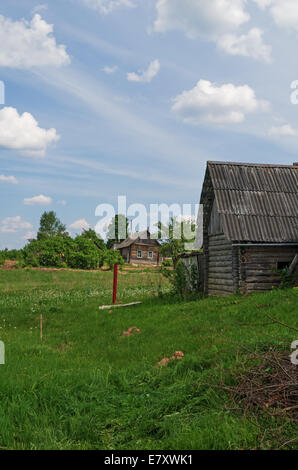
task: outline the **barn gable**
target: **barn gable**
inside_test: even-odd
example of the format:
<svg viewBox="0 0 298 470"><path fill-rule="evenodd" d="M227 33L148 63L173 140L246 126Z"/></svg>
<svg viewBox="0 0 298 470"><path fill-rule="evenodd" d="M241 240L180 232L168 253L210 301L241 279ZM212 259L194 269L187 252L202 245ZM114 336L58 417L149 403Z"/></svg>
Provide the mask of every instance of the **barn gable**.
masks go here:
<svg viewBox="0 0 298 470"><path fill-rule="evenodd" d="M213 162L208 162L201 203L207 204L206 211L210 212L210 200L216 200L218 211L222 218L223 230L227 238L232 241L267 242L298 242L298 166L267 165Z"/></svg>
<svg viewBox="0 0 298 470"><path fill-rule="evenodd" d="M211 294L225 294L235 292L239 289L245 292L253 290L267 290L274 285L278 285L278 275L272 273L281 265L289 265L298 250L298 164L291 166L217 162L208 162L201 197L201 202L204 206L204 222L205 292Z"/></svg>

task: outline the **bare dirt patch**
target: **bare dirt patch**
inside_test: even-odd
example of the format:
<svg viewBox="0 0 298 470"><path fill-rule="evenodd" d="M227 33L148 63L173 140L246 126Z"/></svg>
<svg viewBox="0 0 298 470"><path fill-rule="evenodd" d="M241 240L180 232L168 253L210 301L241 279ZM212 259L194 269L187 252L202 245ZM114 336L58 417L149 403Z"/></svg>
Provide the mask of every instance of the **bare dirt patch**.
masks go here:
<svg viewBox="0 0 298 470"><path fill-rule="evenodd" d="M15 269L16 268L18 263L16 262L18 261L10 260L6 260L3 265L2 269L9 270Z"/></svg>

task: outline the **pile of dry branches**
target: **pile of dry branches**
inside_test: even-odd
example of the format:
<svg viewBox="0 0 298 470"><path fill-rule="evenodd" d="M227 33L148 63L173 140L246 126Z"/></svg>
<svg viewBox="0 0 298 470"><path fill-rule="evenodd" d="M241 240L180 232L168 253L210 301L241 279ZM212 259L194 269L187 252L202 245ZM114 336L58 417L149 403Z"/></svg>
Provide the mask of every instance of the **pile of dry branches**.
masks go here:
<svg viewBox="0 0 298 470"><path fill-rule="evenodd" d="M273 416L282 416L287 417L294 421L298 420L298 366L292 363L289 352L284 352L276 351L272 348L263 353L257 353L243 347L248 354L248 359L257 360L257 364L249 368L248 372L241 373L236 386L228 390L234 402L238 406L244 407L245 412L257 408L265 410ZM282 322L266 313L264 313L271 321L291 330L298 331L295 327Z"/></svg>
<svg viewBox="0 0 298 470"><path fill-rule="evenodd" d="M298 366L291 363L289 353L281 353L271 349L266 353L258 355L260 359L259 364L254 366L247 372L238 379L238 384L234 387L229 389L232 398L235 404L243 406L246 411L258 408L266 411L273 416L286 416L292 420L298 420ZM252 358L255 362L256 354L254 353Z"/></svg>

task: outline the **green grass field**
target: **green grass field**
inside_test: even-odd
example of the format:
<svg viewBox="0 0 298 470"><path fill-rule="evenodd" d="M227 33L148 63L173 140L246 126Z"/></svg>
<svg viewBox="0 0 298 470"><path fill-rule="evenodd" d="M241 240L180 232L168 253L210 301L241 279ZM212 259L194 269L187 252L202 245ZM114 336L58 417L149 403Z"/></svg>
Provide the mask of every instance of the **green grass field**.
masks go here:
<svg viewBox="0 0 298 470"><path fill-rule="evenodd" d="M119 274L119 298L121 302L141 300L143 304L133 307L99 311L98 306L111 303L112 291L112 272L70 272L66 271L2 270L0 274L0 338L6 345L6 365L0 365L0 449L223 449L272 449L297 436L295 426L288 419L274 418L258 410L245 416L242 409L231 409L229 396L218 385L223 382L231 386L237 382L237 370L247 368L248 351L240 345L253 351L266 351L271 347L290 352L291 342L297 339L295 332L271 322L264 315L264 311L285 322L297 326L298 290L275 291L245 297L211 298L183 303L171 298L168 287L157 272L124 272ZM184 351L184 359L170 362L166 367L156 367L156 363L165 357L169 357L176 351ZM141 332L129 337L122 337L122 332L133 326L139 328ZM43 314L43 341L40 340L39 319ZM162 288L165 295L157 296Z"/></svg>

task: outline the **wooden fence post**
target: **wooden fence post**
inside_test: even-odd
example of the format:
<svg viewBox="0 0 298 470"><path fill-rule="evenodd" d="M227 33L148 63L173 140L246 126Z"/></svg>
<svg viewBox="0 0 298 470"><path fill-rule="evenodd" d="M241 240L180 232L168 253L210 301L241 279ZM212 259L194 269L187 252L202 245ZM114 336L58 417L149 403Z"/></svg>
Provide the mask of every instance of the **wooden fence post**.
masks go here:
<svg viewBox="0 0 298 470"><path fill-rule="evenodd" d="M117 286L118 270L118 266L116 263L114 266L113 289L113 302L111 303L115 304L117 300Z"/></svg>

